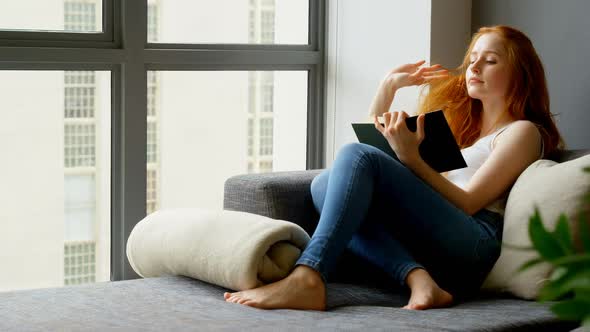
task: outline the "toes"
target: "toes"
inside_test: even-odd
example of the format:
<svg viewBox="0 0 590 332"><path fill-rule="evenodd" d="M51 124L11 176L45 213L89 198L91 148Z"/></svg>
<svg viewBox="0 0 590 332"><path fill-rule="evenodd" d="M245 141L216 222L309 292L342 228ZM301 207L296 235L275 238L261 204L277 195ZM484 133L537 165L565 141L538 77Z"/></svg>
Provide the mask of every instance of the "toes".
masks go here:
<svg viewBox="0 0 590 332"><path fill-rule="evenodd" d="M412 309L416 310L420 310L427 309L428 307L427 305L422 303L420 303L412 305Z"/></svg>
<svg viewBox="0 0 590 332"><path fill-rule="evenodd" d="M223 296L224 296L224 300L225 298L226 300L231 297L232 294L228 292L225 292Z"/></svg>
<svg viewBox="0 0 590 332"><path fill-rule="evenodd" d="M422 310L426 308L426 306L425 304L413 303L409 303L405 306L401 308L403 309L410 310Z"/></svg>
<svg viewBox="0 0 590 332"><path fill-rule="evenodd" d="M243 297L243 295L240 292L236 293L225 293L228 294L227 299L226 297L226 302L229 302L238 304L247 305L252 307L256 307L258 306L258 302L253 299L245 297Z"/></svg>
<svg viewBox="0 0 590 332"><path fill-rule="evenodd" d="M233 294L226 300L233 303L237 303L237 301L241 298L235 294Z"/></svg>

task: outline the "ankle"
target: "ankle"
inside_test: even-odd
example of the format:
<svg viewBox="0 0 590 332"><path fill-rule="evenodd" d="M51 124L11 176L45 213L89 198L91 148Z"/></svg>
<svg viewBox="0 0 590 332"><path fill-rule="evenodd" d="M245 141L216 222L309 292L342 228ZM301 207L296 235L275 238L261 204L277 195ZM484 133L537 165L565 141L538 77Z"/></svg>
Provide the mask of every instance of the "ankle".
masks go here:
<svg viewBox="0 0 590 332"><path fill-rule="evenodd" d="M436 286L435 282L430 275L425 269L421 268L415 268L409 272L407 276L405 281L409 288L412 289L418 288L422 288L426 286Z"/></svg>
<svg viewBox="0 0 590 332"><path fill-rule="evenodd" d="M325 286L321 276L319 272L307 266L303 265L299 265L292 271L291 276L295 277L300 280L304 282L306 286L311 287L316 287Z"/></svg>

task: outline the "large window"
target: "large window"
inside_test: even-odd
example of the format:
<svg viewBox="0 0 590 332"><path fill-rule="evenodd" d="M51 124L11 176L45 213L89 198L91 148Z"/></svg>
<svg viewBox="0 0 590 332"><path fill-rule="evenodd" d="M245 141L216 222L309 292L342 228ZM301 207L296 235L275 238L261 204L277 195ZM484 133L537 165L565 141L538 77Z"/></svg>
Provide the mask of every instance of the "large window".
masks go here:
<svg viewBox="0 0 590 332"><path fill-rule="evenodd" d="M127 238L134 225L148 214L160 208L191 207L222 208L223 182L227 177L243 173L322 168L323 106L323 34L325 1L257 0L149 0L127 1L101 0L0 0L0 104L3 118L0 122L0 146L4 156L0 171L1 199L10 208L0 211L0 263L8 273L0 275L0 290L67 285L137 277L126 260L125 250Z"/></svg>

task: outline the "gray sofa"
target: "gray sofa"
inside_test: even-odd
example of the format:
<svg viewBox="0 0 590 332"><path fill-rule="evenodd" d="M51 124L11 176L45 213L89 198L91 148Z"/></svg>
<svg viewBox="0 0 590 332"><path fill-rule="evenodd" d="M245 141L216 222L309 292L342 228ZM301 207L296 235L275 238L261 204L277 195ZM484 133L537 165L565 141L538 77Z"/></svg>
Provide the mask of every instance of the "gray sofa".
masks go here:
<svg viewBox="0 0 590 332"><path fill-rule="evenodd" d="M392 288L380 272L347 252L338 268L341 278L327 284L327 311L262 310L223 301L223 293L226 289L197 280L177 276L99 283L88 285L0 293L0 331L177 331L243 330L247 331L322 330L447 331L572 331L578 324L558 320L548 309L549 305L481 292L476 298L449 308L421 311L410 311L399 308L407 302L408 294L402 290ZM319 170L234 176L226 181L224 203L226 209L244 211L296 222L312 234L318 218L311 202L309 184ZM565 160L586 154L590 151L570 151L554 156L554 160Z"/></svg>
<svg viewBox="0 0 590 332"><path fill-rule="evenodd" d="M482 292L475 298L447 309L430 310L426 312L407 312L395 307L406 301L408 295L402 290L389 287L390 282L382 272L346 251L341 259L342 264L337 265L333 286L341 287L347 284L357 285L351 293L354 298L359 291L363 293L359 302L352 301L363 313L368 321L390 321L381 328L392 331L481 331L568 331L577 325L570 322L559 322L547 309L551 303L542 304L501 295ZM308 170L310 171L282 172L234 176L225 182L224 209L243 211L264 215L272 218L292 221L303 227L309 234L313 234L319 217L313 205L309 189L312 180L322 170ZM560 162L577 158L590 153L590 150L568 150L557 152L548 158ZM395 296L397 300L387 303L382 296ZM328 289L328 303L331 297L336 298L339 294L332 294ZM339 306L336 311L345 309Z"/></svg>

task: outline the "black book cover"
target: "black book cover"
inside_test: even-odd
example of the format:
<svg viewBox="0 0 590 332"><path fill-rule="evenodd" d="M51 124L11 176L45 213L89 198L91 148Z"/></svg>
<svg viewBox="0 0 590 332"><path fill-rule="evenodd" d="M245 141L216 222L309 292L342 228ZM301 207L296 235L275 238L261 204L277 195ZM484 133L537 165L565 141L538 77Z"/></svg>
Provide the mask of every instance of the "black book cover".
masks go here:
<svg viewBox="0 0 590 332"><path fill-rule="evenodd" d="M419 147L420 154L424 161L439 173L466 167L467 165L462 155L458 145L443 114L442 110L439 110L425 114L424 124L425 136ZM394 158L399 160L385 138L375 127L374 123L353 123L352 125L359 142L374 146L385 152ZM417 127L417 116L413 116L406 119L406 124L411 132L415 132Z"/></svg>

